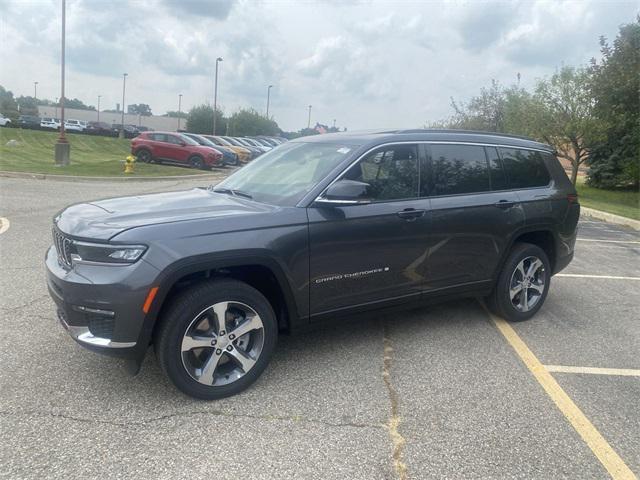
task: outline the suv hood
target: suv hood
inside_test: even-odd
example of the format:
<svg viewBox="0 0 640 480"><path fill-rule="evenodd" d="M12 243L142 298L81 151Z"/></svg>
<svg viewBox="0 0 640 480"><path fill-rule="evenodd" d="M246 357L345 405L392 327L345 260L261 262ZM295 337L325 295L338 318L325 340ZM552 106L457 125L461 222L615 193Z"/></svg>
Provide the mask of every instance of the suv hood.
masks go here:
<svg viewBox="0 0 640 480"><path fill-rule="evenodd" d="M100 240L105 241L126 230L136 227L165 223L235 215L269 213L278 207L266 205L227 195L213 193L205 189L197 188L192 190L115 198L73 205L63 210L54 217L54 224L63 232L77 238Z"/></svg>

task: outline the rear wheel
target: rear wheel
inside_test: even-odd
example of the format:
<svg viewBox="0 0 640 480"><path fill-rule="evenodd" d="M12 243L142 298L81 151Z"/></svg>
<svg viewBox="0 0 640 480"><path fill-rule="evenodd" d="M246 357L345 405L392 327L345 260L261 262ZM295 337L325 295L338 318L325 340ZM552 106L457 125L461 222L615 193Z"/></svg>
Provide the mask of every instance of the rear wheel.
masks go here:
<svg viewBox="0 0 640 480"><path fill-rule="evenodd" d="M145 163L149 163L152 161L152 157L150 152L146 149L142 149L138 151L136 156L138 161L141 162Z"/></svg>
<svg viewBox="0 0 640 480"><path fill-rule="evenodd" d="M526 243L518 243L513 248L506 261L493 292L487 299L490 309L495 313L510 321L521 321L526 320L534 316L542 306L547 296L551 278L551 270L549 261L545 252L538 246Z"/></svg>
<svg viewBox="0 0 640 480"><path fill-rule="evenodd" d="M277 323L270 303L260 292L244 283L232 280L218 280L200 284L178 296L162 319L156 336L155 349L161 367L178 389L191 396L208 400L221 398L236 394L250 386L260 375L267 365L273 353L277 339Z"/></svg>
<svg viewBox="0 0 640 480"><path fill-rule="evenodd" d="M202 157L195 155L197 156L192 156L189 160L190 165L194 168L201 169L205 168L204 167L204 163Z"/></svg>

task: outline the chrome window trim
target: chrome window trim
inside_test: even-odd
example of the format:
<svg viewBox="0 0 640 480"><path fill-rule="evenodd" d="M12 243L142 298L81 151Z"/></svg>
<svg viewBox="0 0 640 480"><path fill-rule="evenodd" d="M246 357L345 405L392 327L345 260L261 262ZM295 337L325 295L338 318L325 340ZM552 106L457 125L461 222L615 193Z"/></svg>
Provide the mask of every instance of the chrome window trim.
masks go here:
<svg viewBox="0 0 640 480"><path fill-rule="evenodd" d="M324 200L324 195L327 189L342 178L350 168L361 160L367 155L373 151L379 148L397 145L441 144L452 145L465 145L486 147L509 148L536 151L543 153L554 153L546 149L493 143L455 141L419 140L414 141L396 141L379 144L372 147L361 154L355 160L345 167L341 173L325 187L322 191L308 206L312 205L318 201ZM500 190L503 191L509 191L524 190L538 188L548 188L551 183L546 186L538 187L530 187L524 188ZM417 197L421 199L426 198L440 198L443 196L428 196L424 197ZM486 192L477 192L482 194L493 193L493 189Z"/></svg>

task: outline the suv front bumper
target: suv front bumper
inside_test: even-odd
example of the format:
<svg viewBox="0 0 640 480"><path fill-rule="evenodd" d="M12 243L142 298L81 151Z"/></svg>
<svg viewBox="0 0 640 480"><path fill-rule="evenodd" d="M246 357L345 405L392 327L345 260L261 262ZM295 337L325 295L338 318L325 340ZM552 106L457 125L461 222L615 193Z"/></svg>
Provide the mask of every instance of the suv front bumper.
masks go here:
<svg viewBox="0 0 640 480"><path fill-rule="evenodd" d="M60 265L55 247L51 247L46 254L47 284L50 295L56 304L58 320L73 339L90 350L114 356L127 356L135 353L145 316L142 308L149 290L148 282L157 276L158 270L140 259L136 264L125 266L95 266L83 265L69 270Z"/></svg>

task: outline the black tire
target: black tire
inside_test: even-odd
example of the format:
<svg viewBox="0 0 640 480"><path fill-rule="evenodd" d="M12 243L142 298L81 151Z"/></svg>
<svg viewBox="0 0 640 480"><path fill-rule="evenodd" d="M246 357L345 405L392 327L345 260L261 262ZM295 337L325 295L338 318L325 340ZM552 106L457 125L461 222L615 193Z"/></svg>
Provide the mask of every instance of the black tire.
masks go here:
<svg viewBox="0 0 640 480"><path fill-rule="evenodd" d="M150 151L146 149L140 149L136 154L137 161L145 163L151 163L152 161L152 156Z"/></svg>
<svg viewBox="0 0 640 480"><path fill-rule="evenodd" d="M189 162L192 168L200 169L204 169L205 168L203 158L197 155L195 155L189 158Z"/></svg>
<svg viewBox="0 0 640 480"><path fill-rule="evenodd" d="M276 317L268 300L257 290L245 283L233 280L222 279L205 282L195 285L177 296L162 316L154 340L154 347L161 368L177 388L189 396L205 400L218 399L234 395L244 390L257 380L268 364L276 347L278 332ZM259 316L263 323L262 336L263 341L261 352L252 367L238 379L225 385L204 385L192 376L183 362L182 341L195 318L209 307L220 302L238 302L250 306ZM233 332L230 327L228 334Z"/></svg>
<svg viewBox="0 0 640 480"><path fill-rule="evenodd" d="M527 243L515 243L503 267L493 291L486 300L489 308L493 313L513 322L528 320L536 314L543 305L549 290L551 278L551 267L546 253L538 246ZM530 280L523 279L525 284L531 286L526 289L520 290L512 300L511 287L516 291L518 287L522 288L521 274L517 267L523 262L524 266L523 270L529 270L534 262L528 259L538 258L542 264ZM529 308L529 302L536 300L534 304ZM527 309L523 311L523 302Z"/></svg>

